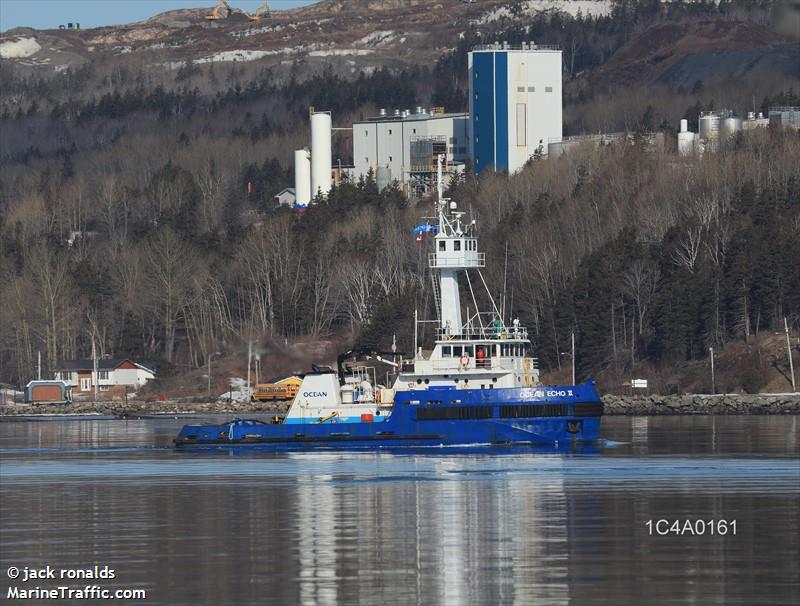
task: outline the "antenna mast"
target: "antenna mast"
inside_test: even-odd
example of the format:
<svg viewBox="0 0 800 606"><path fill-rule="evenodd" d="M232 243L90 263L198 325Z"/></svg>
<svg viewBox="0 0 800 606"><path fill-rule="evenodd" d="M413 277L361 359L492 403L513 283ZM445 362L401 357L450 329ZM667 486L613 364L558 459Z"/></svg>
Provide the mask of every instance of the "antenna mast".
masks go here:
<svg viewBox="0 0 800 606"><path fill-rule="evenodd" d="M437 158L437 180L438 202L440 209L443 202L443 172L442 165L443 155L438 153Z"/></svg>

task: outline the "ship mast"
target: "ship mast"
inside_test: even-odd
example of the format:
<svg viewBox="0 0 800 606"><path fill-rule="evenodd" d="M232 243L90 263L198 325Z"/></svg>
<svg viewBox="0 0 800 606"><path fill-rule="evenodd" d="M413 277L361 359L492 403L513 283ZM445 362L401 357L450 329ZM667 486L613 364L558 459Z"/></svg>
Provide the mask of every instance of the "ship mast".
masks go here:
<svg viewBox="0 0 800 606"><path fill-rule="evenodd" d="M440 288L441 331L446 336L458 336L466 333L462 319L458 273L473 268L485 267L485 255L477 251L477 240L474 234L474 221L466 225L462 223L463 212L458 211L456 203L444 197L443 186L443 172L442 168L443 156L439 155L437 159L437 198L438 232L434 239L435 251L429 256L430 269L438 271Z"/></svg>

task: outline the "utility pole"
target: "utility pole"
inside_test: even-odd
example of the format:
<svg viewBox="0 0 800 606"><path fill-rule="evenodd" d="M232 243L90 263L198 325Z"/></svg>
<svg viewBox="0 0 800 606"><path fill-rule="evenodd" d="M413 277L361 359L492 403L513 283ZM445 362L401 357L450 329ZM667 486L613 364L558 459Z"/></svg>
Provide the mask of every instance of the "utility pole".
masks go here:
<svg viewBox="0 0 800 606"><path fill-rule="evenodd" d="M713 395L716 393L715 382L715 377L714 356L714 347L709 348L710 353L711 369L712 391Z"/></svg>
<svg viewBox="0 0 800 606"><path fill-rule="evenodd" d="M792 388L793 392L797 391L794 371L790 339L787 320L784 316L784 322L785 332L787 347L787 353L789 361L790 372L791 376Z"/></svg>
<svg viewBox="0 0 800 606"><path fill-rule="evenodd" d="M96 355L96 347L94 333L92 336L92 349L93 371L93 376L92 380L94 388L94 401L97 402L98 400L98 393L99 389L98 382L99 375L98 370L98 363Z"/></svg>
<svg viewBox="0 0 800 606"><path fill-rule="evenodd" d="M574 331L571 334L571 346L572 354L571 352L572 370L572 385L576 385L576 375L575 352L575 336Z"/></svg>
<svg viewBox="0 0 800 606"><path fill-rule="evenodd" d="M418 311L415 307L414 316L414 350L413 359L417 359L418 335L417 337L418 319Z"/></svg>
<svg viewBox="0 0 800 606"><path fill-rule="evenodd" d="M248 397L250 392L251 376L251 371L252 347L252 340L249 340L248 343L247 369L247 385Z"/></svg>

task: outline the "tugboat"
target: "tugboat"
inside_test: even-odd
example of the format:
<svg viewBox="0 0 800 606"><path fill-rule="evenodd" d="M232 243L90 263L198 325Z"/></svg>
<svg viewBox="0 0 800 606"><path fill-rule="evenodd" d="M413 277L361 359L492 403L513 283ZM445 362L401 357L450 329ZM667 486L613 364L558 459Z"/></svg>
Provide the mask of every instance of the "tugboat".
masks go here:
<svg viewBox="0 0 800 606"><path fill-rule="evenodd" d="M527 355L531 346L526 329L515 319L507 326L480 271L485 265L485 253L479 252L475 220L466 223L455 202L443 197L441 155L438 160L438 194L435 217L414 229L418 242L432 234L434 247L429 257L438 318L434 348L427 357L417 343L418 326L423 322L415 317L414 358L395 362L374 353L372 358L395 367L395 378L391 387L379 385L374 368L343 364L353 351L339 357L338 368L316 367L305 376L285 418L274 418L272 423L239 419L216 425L188 425L183 427L174 442L181 449L244 446L277 449L414 447L464 445L568 444L575 442L590 442L598 440L603 404L592 380L580 385L542 386L536 359ZM491 309L479 311L470 271L476 273ZM462 274L469 288L471 306L463 319L459 281Z"/></svg>

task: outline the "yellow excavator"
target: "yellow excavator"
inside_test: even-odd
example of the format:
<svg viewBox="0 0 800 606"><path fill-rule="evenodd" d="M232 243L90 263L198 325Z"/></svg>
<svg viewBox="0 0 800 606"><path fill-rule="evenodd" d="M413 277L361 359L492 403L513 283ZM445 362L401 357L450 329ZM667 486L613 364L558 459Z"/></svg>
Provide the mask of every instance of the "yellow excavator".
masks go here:
<svg viewBox="0 0 800 606"><path fill-rule="evenodd" d="M268 18L270 15L270 10L269 5L267 1L265 1L264 4L257 9L252 14L248 14L249 21L259 21L263 18Z"/></svg>
<svg viewBox="0 0 800 606"><path fill-rule="evenodd" d="M227 0L218 0L218 4L213 7L211 14L206 15L204 19L214 21L230 17L231 13L233 12L231 8L228 4ZM223 16L223 11L225 12Z"/></svg>

